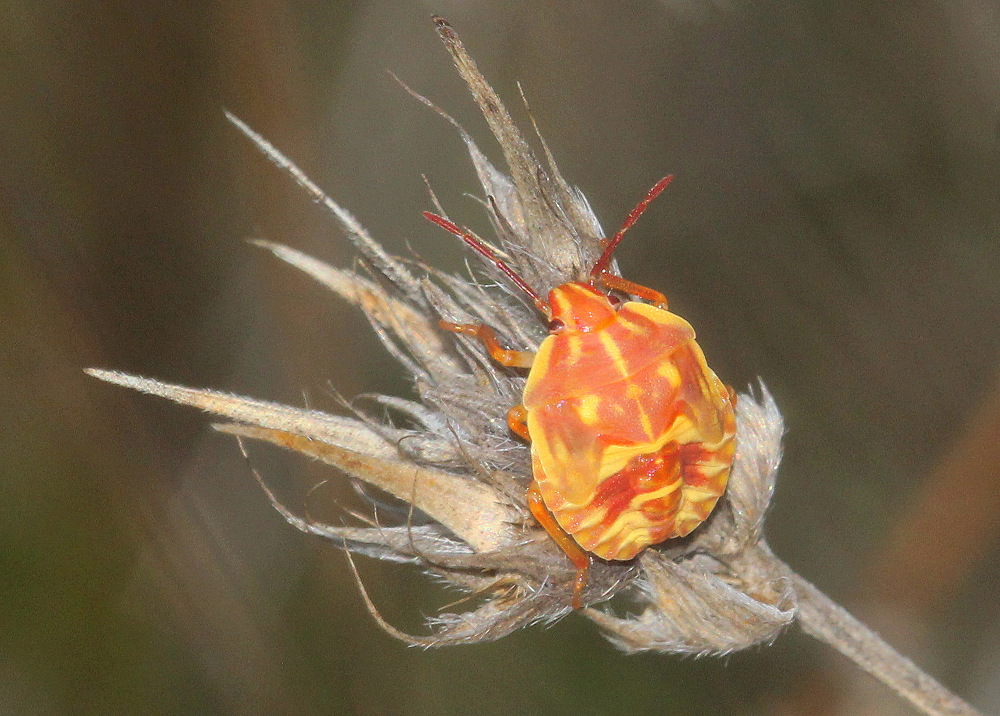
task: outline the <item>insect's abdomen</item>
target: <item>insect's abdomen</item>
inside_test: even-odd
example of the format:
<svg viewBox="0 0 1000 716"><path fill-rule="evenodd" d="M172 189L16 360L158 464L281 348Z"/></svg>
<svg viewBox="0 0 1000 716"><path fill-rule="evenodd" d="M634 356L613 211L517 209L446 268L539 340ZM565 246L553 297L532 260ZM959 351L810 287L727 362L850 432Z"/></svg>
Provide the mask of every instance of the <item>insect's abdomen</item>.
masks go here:
<svg viewBox="0 0 1000 716"><path fill-rule="evenodd" d="M726 487L735 447L735 417L728 390L708 367L692 333L681 335L687 324L671 313L635 303L660 321L646 334L645 351L655 351L655 358L619 349L612 358L595 359L595 351L610 341L593 335L584 336L586 349L554 345L548 355L573 354L587 359L565 364L555 374L565 384L581 366L614 363L633 366L620 371L617 378L587 391L569 391L558 397L537 382L534 391L525 393L535 478L546 505L562 528L584 549L605 559L630 559L648 545L687 534L707 517ZM530 397L548 393L549 401L529 403ZM665 334L657 350L656 337Z"/></svg>

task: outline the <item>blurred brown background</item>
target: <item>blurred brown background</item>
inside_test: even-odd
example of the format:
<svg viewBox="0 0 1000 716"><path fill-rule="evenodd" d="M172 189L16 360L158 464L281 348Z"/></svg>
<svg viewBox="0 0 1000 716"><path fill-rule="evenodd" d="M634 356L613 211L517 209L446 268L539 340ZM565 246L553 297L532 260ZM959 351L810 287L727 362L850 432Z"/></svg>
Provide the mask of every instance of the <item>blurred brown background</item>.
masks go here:
<svg viewBox="0 0 1000 716"><path fill-rule="evenodd" d="M345 265L353 255L334 224L222 118L228 107L283 149L390 247L456 270L462 262L453 242L419 216L429 205L420 175L426 174L453 216L484 228L471 167L452 128L396 86L387 69L452 112L495 157L495 147L431 28L432 11L448 17L519 118L518 79L566 176L585 190L606 228L614 228L653 181L671 171L678 179L635 228L618 257L628 277L666 291L676 311L692 321L716 371L737 388L764 378L788 420L787 450L767 533L775 550L799 572L874 624L935 675L988 712L1000 710L1000 521L1000 241L1000 12L990 2L818 3L671 0L638 2L263 2L153 3L8 0L0 8L0 399L6 417L0 459L0 713L455 714L469 713L909 713L794 629L772 646L718 660L620 656L580 618L522 632L495 644L430 652L409 649L381 633L365 612L338 547L295 533L267 504L232 441L211 432L200 414L89 379L79 369L93 365L298 404L334 408L331 391L408 393L410 388L356 313L245 240L266 237ZM359 568L387 619L410 630L451 597L409 569L362 561ZM258 446L252 462L299 507L310 485L331 479L312 499L334 501L347 493L331 472Z"/></svg>

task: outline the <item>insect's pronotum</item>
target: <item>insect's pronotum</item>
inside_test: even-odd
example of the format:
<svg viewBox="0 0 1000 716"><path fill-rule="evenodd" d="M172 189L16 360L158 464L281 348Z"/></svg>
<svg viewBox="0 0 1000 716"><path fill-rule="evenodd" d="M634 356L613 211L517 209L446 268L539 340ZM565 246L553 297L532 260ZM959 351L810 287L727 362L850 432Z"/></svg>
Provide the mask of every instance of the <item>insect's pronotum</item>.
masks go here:
<svg viewBox="0 0 1000 716"><path fill-rule="evenodd" d="M507 367L530 368L521 403L507 415L511 431L531 443L533 478L526 495L530 511L578 569L572 604L580 609L592 555L607 560L630 560L647 546L688 534L707 518L725 489L735 453L735 395L708 366L689 323L669 311L664 294L610 273L609 266L615 248L650 203L672 181L670 175L658 182L632 211L587 275L553 288L546 300L474 234L433 213L424 216L457 236L500 269L533 302L548 321L549 334L534 353L503 348L490 326L441 322L445 329L479 338L495 361ZM621 301L612 290L653 302Z"/></svg>

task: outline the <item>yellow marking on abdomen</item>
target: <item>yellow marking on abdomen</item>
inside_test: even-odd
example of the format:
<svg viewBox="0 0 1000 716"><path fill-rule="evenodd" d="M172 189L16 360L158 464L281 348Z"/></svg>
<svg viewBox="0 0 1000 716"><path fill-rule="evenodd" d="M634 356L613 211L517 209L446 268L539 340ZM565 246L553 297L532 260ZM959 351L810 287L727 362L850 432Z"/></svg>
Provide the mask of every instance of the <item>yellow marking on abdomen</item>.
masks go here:
<svg viewBox="0 0 1000 716"><path fill-rule="evenodd" d="M672 361L661 361L657 367L657 374L668 380L671 385L676 386L681 383L680 373L678 369L673 363Z"/></svg>
<svg viewBox="0 0 1000 716"><path fill-rule="evenodd" d="M598 415L597 411L601 401L600 396L593 394L589 394L580 397L578 405L576 409L577 415L581 421L588 426L592 426L598 424Z"/></svg>
<svg viewBox="0 0 1000 716"><path fill-rule="evenodd" d="M647 437L654 438L654 433L651 421L641 399L643 398L644 394L643 388L636 382L629 382L626 388L625 395L626 398L634 401L634 416L638 418L644 432Z"/></svg>

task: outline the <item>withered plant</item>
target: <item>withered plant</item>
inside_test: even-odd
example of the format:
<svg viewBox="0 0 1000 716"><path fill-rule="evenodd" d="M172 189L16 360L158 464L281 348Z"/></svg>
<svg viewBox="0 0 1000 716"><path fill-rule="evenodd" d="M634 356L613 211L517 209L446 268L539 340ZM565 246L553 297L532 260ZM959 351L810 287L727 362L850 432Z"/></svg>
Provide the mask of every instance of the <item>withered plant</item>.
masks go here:
<svg viewBox="0 0 1000 716"><path fill-rule="evenodd" d="M231 420L213 427L234 436L271 442L326 462L353 479L382 490L413 507L408 519L387 525L380 513L363 516L356 526L323 524L291 511L260 481L273 506L297 529L329 539L351 553L414 565L464 593L476 595L467 611L439 614L429 621L427 636L406 635L383 620L361 586L362 597L380 627L414 646L436 647L494 640L528 624L553 621L571 613L575 569L549 536L534 522L524 500L532 469L527 445L510 434L505 415L521 399L525 372L499 367L474 339L440 329L439 321L492 326L507 344L531 351L547 333L537 311L492 263L477 253L481 278L450 275L425 264L389 255L351 214L327 196L288 159L240 119L228 117L274 163L328 209L362 257L355 269L336 268L281 244L257 242L362 310L386 348L412 377L420 402L385 395L375 400L398 417L392 424L353 408L338 416L209 390L188 388L108 370L88 370L95 377L206 410ZM972 714L976 712L897 652L771 553L762 531L781 459L782 417L763 383L757 390L740 394L737 405L737 451L727 491L708 520L690 536L647 548L635 561L594 563L578 614L595 622L613 643L624 650L717 656L773 640L793 622L839 651L927 714ZM434 18L439 34L500 145L508 171L498 170L459 124L418 94L412 94L446 117L462 136L482 186L483 202L496 235L489 245L529 284L542 292L581 276L601 254L606 236L583 194L564 180L540 134L541 162L446 20ZM434 198L437 214L448 216Z"/></svg>

